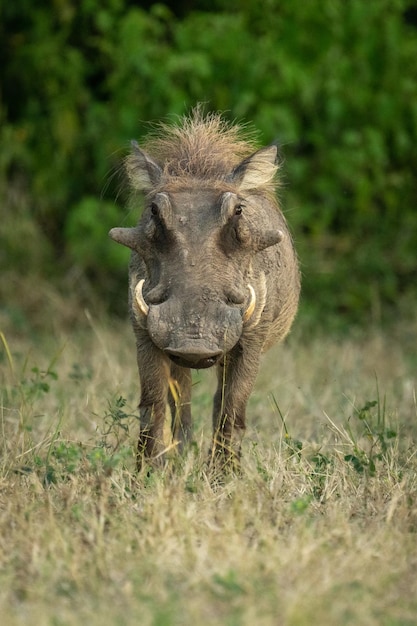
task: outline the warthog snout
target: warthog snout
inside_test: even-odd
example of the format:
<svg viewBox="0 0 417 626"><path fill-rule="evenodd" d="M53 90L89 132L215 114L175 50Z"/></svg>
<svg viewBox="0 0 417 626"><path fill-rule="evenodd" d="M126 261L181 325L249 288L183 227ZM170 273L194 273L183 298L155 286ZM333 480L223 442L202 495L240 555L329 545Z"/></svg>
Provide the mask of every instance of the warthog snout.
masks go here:
<svg viewBox="0 0 417 626"><path fill-rule="evenodd" d="M213 302L189 304L198 300L197 296L180 298L172 296L159 305L149 305L145 320L142 313L143 304L140 309L142 317L141 321L146 324L146 329L153 343L179 365L198 369L212 366L226 353L234 347L241 337L243 324L243 315L240 307L227 305L221 302Z"/></svg>
<svg viewBox="0 0 417 626"><path fill-rule="evenodd" d="M185 293L180 289L179 295L174 289L159 302L154 294L161 293L167 294L166 290L154 288L144 296L144 278L136 284L132 293L133 309L138 322L145 326L154 344L170 357L173 362L180 366L198 369L208 368L216 364L224 354L230 350L238 341L241 335L243 326L251 319L256 306L256 296L254 288L248 283L246 299L237 289L230 290L225 298L228 302L218 300L206 301L202 295L203 290L198 290L193 293Z"/></svg>

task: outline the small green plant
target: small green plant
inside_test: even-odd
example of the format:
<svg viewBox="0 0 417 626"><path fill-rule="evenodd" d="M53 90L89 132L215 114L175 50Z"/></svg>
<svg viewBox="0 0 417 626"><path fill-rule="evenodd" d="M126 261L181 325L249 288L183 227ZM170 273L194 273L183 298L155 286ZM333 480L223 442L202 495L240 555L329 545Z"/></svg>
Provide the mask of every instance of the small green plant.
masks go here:
<svg viewBox="0 0 417 626"><path fill-rule="evenodd" d="M102 447L112 447L115 451L120 445L122 440L124 440L129 434L130 423L131 418L138 419L134 414L128 413L124 410L127 402L122 396L118 396L114 401L108 401L108 410L103 417L104 429L101 435L102 437ZM115 438L116 443L109 444L110 437Z"/></svg>
<svg viewBox="0 0 417 626"><path fill-rule="evenodd" d="M91 366L87 365L81 365L78 363L73 363L71 371L69 374L69 378L76 383L80 383L86 380L91 380L93 373Z"/></svg>
<svg viewBox="0 0 417 626"><path fill-rule="evenodd" d="M118 467L124 466L126 462L132 455L132 449L128 446L122 446L116 451L104 448L100 443L92 445L60 438L56 438L50 445L46 455L39 454L34 457L34 470L40 475L44 485L56 484L62 481L67 481L69 477L82 473L85 477L89 474L104 475L109 475Z"/></svg>
<svg viewBox="0 0 417 626"><path fill-rule="evenodd" d="M321 500L323 496L327 475L328 477L329 470L333 464L332 458L320 452L319 451L311 457L312 469L310 476L312 484L312 490L314 498Z"/></svg>
<svg viewBox="0 0 417 626"><path fill-rule="evenodd" d="M349 418L347 423L346 430L350 437L353 447L353 452L345 455L344 460L352 464L356 472L370 476L375 476L377 471L377 463L383 461L388 461L391 454L394 442L397 436L397 431L387 424L385 397L382 406L378 395L378 399L366 402L361 408L355 409L353 414Z"/></svg>
<svg viewBox="0 0 417 626"><path fill-rule="evenodd" d="M300 516L307 512L312 501L314 497L310 494L305 494L295 499L291 502L290 507L291 513L296 514L294 515Z"/></svg>
<svg viewBox="0 0 417 626"><path fill-rule="evenodd" d="M256 468L258 476L266 483L271 479L271 472L258 450L258 442L252 442L252 449L253 455L255 459L256 464Z"/></svg>
<svg viewBox="0 0 417 626"><path fill-rule="evenodd" d="M245 589L239 579L240 577L238 572L233 569L231 569L223 574L214 574L212 579L215 586L215 591L217 595L223 598L230 598L238 596L245 595Z"/></svg>
<svg viewBox="0 0 417 626"><path fill-rule="evenodd" d="M50 392L52 383L58 380L58 375L54 368L56 358L53 359L46 369L42 369L38 366L34 366L27 372L28 367L27 358L19 375L16 371L10 351L3 334L3 344L6 350L11 375L10 380L11 385L5 385L3 390L4 396L9 402L14 403L17 397L23 406L33 406L34 402L46 394Z"/></svg>
<svg viewBox="0 0 417 626"><path fill-rule="evenodd" d="M284 431L284 442L290 454L290 458L295 457L301 460L301 454L303 447L303 443L299 440L292 437L287 427L285 419L283 414L273 394L272 399L273 405L278 413L283 425Z"/></svg>
<svg viewBox="0 0 417 626"><path fill-rule="evenodd" d="M46 370L42 370L36 366L31 368L31 375L27 378L23 379L21 383L21 387L27 399L35 398L47 393L50 391L51 381L58 381L58 374L48 367Z"/></svg>

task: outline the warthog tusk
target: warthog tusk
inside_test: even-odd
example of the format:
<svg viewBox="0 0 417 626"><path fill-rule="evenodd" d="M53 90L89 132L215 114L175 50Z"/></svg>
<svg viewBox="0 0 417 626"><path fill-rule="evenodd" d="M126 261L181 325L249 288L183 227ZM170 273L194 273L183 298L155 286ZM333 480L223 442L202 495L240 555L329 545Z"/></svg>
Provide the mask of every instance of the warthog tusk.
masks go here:
<svg viewBox="0 0 417 626"><path fill-rule="evenodd" d="M253 313L255 309L256 303L256 296L254 288L249 284L248 283L248 288L250 292L250 300L249 304L244 313L243 318L243 322L245 323L249 320Z"/></svg>
<svg viewBox="0 0 417 626"><path fill-rule="evenodd" d="M147 303L145 302L142 291L143 285L145 281L145 279L141 279L137 284L135 288L135 297L136 303L138 307L143 314L143 315L147 316L149 312L149 307Z"/></svg>

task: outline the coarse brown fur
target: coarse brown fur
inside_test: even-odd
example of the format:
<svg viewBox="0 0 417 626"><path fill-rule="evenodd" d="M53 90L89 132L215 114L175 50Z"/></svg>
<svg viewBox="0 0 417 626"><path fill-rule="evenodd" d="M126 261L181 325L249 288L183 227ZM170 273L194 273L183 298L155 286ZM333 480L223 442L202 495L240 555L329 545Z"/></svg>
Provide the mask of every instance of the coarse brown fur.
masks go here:
<svg viewBox="0 0 417 626"><path fill-rule="evenodd" d="M136 229L112 229L112 238L133 250L130 268L130 308L137 346L138 364L141 382L139 461L145 456L160 461L164 452L163 429L167 399L171 407L173 436L181 450L191 437L191 369L217 365L218 384L213 407L213 434L212 459L225 464L236 461L240 455L240 444L245 428L246 405L256 377L261 353L288 333L297 309L300 287L298 263L286 222L273 194L276 188L276 150L273 146L256 150L253 138L241 127L229 124L218 114L203 115L200 107L178 125L161 124L146 141L142 150L134 143L132 154L126 159L126 170L133 189L146 194L146 207Z"/></svg>
<svg viewBox="0 0 417 626"><path fill-rule="evenodd" d="M204 115L201 108L197 108L192 117L184 118L182 125L160 124L156 132L150 135L143 145L143 149L157 161L163 164L164 176L173 178L178 183L182 184L183 177L200 179L208 183L214 181L223 179L237 164L256 150L255 142L241 126L228 124L222 117L217 114Z"/></svg>

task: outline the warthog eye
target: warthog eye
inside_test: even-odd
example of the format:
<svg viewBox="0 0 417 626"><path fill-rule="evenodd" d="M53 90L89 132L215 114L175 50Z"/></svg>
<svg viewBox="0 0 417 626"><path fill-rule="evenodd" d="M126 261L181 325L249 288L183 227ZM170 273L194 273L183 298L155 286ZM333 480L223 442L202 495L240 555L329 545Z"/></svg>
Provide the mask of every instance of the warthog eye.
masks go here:
<svg viewBox="0 0 417 626"><path fill-rule="evenodd" d="M152 202L151 205L151 214L154 216L158 216L159 212L159 210L158 205L154 202Z"/></svg>
<svg viewBox="0 0 417 626"><path fill-rule="evenodd" d="M235 215L241 215L244 207L244 204L240 203L239 204L235 206Z"/></svg>

